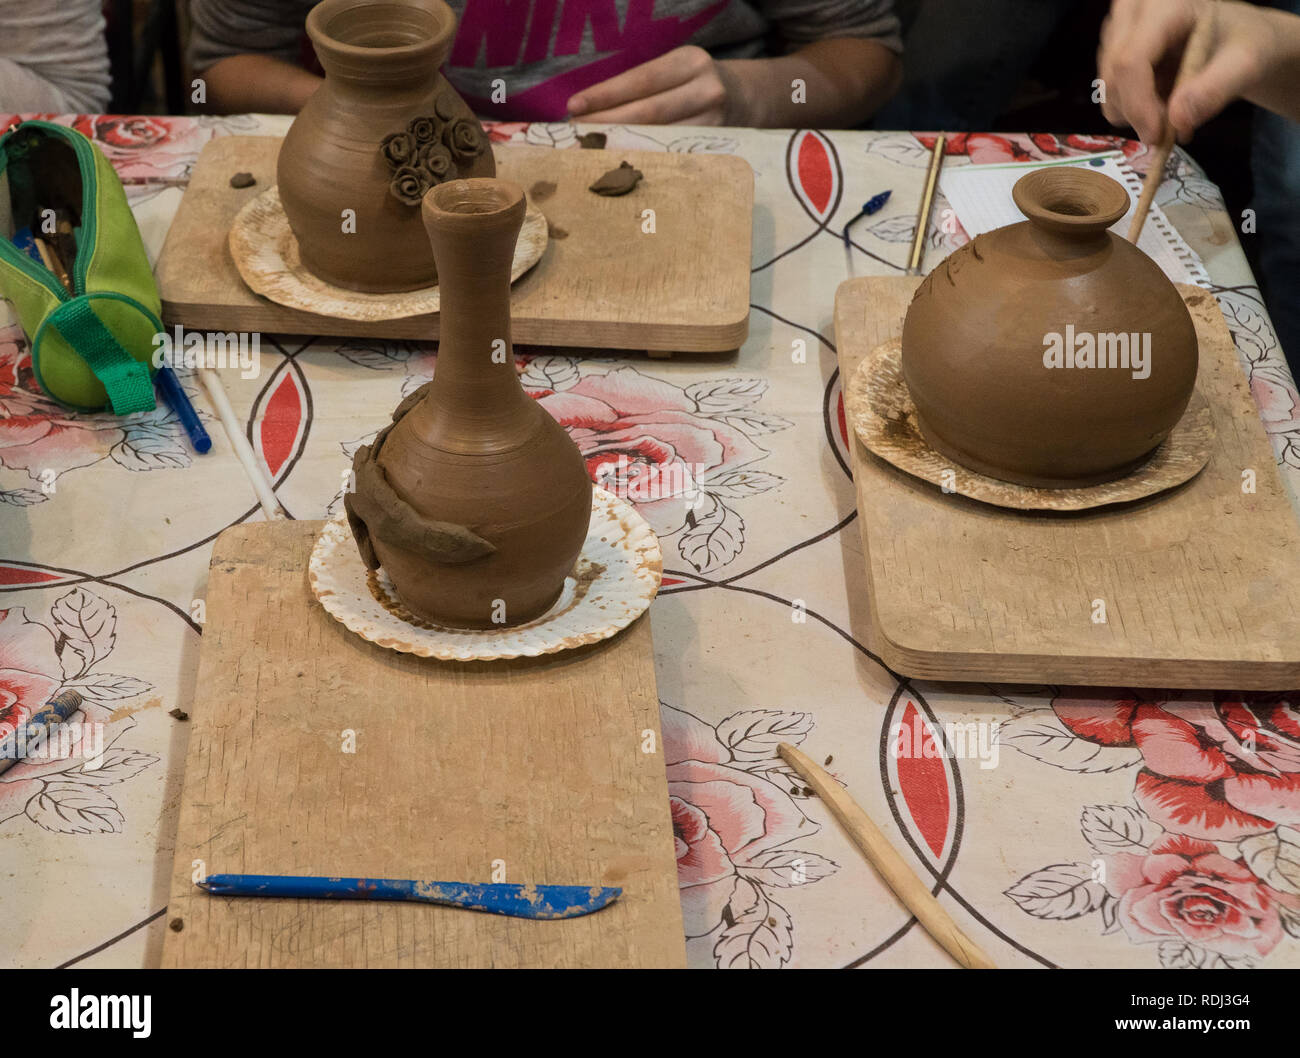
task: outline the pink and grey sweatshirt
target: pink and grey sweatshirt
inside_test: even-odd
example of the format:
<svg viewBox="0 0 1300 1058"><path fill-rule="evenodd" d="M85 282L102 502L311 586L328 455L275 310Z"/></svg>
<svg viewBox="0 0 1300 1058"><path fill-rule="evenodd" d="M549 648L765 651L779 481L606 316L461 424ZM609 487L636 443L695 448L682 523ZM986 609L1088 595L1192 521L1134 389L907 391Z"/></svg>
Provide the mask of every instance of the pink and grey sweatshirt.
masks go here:
<svg viewBox="0 0 1300 1058"><path fill-rule="evenodd" d="M566 103L576 93L687 43L703 46L717 58L751 58L768 54L772 39L782 51L823 39L849 37L875 39L895 52L902 51L898 23L891 0L448 0L459 20L456 39L442 72L469 104L483 116L509 120L560 120L566 116ZM191 60L198 73L224 57L253 51L316 68L303 25L312 0L192 0ZM494 80L505 81L505 103L492 103Z"/></svg>

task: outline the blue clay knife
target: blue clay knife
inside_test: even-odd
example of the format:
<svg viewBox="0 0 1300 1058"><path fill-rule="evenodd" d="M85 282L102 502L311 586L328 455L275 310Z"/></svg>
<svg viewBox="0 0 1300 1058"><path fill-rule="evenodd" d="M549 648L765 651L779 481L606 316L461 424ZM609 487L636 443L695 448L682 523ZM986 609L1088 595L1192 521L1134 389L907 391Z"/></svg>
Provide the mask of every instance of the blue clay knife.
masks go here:
<svg viewBox="0 0 1300 1058"><path fill-rule="evenodd" d="M210 895L326 899L348 899L423 902L515 917L538 919L563 919L583 916L599 910L616 900L623 890L615 887L565 885L478 884L454 882L387 879L232 874L214 874L195 884Z"/></svg>

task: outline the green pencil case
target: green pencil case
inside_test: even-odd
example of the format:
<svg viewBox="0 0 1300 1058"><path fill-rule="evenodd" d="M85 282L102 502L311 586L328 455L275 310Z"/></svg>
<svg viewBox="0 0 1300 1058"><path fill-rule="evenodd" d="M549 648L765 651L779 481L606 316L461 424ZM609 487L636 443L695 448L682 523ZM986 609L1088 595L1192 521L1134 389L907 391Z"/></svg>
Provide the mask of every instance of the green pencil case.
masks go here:
<svg viewBox="0 0 1300 1058"><path fill-rule="evenodd" d="M155 335L162 331L160 301L143 243L120 181L104 154L86 137L71 128L43 121L27 121L14 126L0 140L0 290L14 305L30 344L34 375L43 390L61 404L79 411L110 410L118 415L155 408L151 366Z"/></svg>

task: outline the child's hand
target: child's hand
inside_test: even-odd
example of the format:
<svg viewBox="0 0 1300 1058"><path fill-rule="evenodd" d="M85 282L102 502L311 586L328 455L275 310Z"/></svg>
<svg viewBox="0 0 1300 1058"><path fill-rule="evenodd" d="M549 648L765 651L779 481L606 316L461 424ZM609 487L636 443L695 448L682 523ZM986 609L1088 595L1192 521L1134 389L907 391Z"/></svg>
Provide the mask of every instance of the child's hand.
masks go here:
<svg viewBox="0 0 1300 1058"><path fill-rule="evenodd" d="M728 83L720 65L701 47L684 45L575 94L567 103L571 117L597 123L713 125L745 123L728 111Z"/></svg>
<svg viewBox="0 0 1300 1058"><path fill-rule="evenodd" d="M1102 112L1114 125L1130 124L1145 143L1159 142L1167 113L1164 98L1172 83L1183 49L1198 18L1215 18L1209 57L1200 71L1189 73L1168 98L1168 120L1182 140L1236 99L1245 97L1270 107L1276 90L1294 96L1297 71L1287 69L1300 21L1293 16L1237 2L1202 0L1115 0L1102 30L1097 68L1105 90Z"/></svg>

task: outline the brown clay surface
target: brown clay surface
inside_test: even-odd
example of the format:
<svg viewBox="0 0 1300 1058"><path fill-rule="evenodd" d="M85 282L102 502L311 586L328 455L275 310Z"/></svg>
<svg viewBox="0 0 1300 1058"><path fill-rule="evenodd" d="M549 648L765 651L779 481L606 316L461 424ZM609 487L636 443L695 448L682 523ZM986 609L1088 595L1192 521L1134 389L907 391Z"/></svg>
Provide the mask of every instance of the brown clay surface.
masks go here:
<svg viewBox="0 0 1300 1058"><path fill-rule="evenodd" d="M1029 173L1014 186L1017 205L1029 220L977 236L938 265L922 282L908 310L903 330L903 369L926 441L946 456L981 473L1020 484L1043 487L1079 487L1121 477L1143 462L1182 416L1196 379L1197 351L1193 323L1175 287L1142 251L1105 229L1128 210L1127 191L1107 177L1091 171L1061 167ZM1150 334L1150 376L1136 379L1131 370L1117 367L1048 368L1044 364L1045 334L1066 335L1069 326L1077 333Z"/></svg>
<svg viewBox="0 0 1300 1058"><path fill-rule="evenodd" d="M382 564L404 605L416 616L444 626L481 627L524 622L542 614L558 597L580 551L590 519L591 483L583 457L562 426L524 392L516 373L510 333L509 265L525 208L523 190L509 181L481 179L440 184L424 199L424 218L440 270L442 328L434 380L398 405L393 424L354 457L355 492L346 497L349 518L363 558L371 568Z"/></svg>
<svg viewBox="0 0 1300 1058"><path fill-rule="evenodd" d="M324 0L307 15L307 30L327 77L294 121L279 156L277 179L284 208L299 244L304 265L334 285L370 292L412 290L436 282L436 265L420 219L419 193L433 178L427 166L442 167L443 178L495 176L495 163L484 132L469 108L438 72L454 37L455 16L443 0L404 0L376 5L361 5L352 0ZM344 210L354 211L353 231L345 231ZM410 148L396 157L393 137Z"/></svg>

